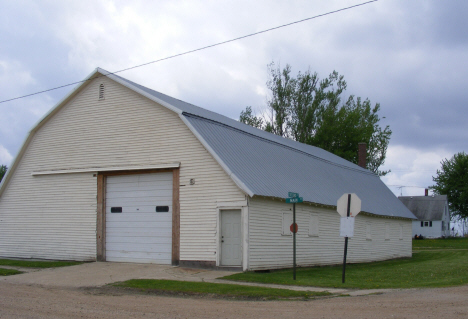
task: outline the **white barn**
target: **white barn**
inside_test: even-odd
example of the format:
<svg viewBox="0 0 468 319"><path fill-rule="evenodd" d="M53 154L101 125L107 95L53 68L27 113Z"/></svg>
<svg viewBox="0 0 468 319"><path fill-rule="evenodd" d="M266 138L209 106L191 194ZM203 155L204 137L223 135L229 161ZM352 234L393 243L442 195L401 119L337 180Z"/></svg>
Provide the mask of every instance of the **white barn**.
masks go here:
<svg viewBox="0 0 468 319"><path fill-rule="evenodd" d="M342 261L344 239L339 236L340 215L336 212L336 201L344 193L356 193L362 201L362 212L356 217L354 237L349 240L348 262L362 262L412 256L411 225L414 216L373 173L321 149L279 137L144 87L98 68L39 121L30 132L0 186L0 257L31 258L66 260L88 260L156 263L198 267L234 267L245 270L292 267L292 238L289 228L292 218L292 205L284 203L289 191L300 193L305 202L297 205L297 260L299 266L336 264Z"/></svg>

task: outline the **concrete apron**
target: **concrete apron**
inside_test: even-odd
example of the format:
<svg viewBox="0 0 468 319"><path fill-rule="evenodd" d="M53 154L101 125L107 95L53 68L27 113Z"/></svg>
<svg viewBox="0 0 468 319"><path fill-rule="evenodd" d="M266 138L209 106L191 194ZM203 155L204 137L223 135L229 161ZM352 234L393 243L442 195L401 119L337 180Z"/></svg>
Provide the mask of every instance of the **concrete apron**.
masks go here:
<svg viewBox="0 0 468 319"><path fill-rule="evenodd" d="M124 281L132 279L160 279L201 282L224 283L275 288L286 289L301 291L327 291L335 294L366 295L372 293L381 293L389 291L384 289L376 290L358 290L325 288L298 286L290 286L270 284L264 284L240 282L217 279L218 278L237 273L233 271L194 269L183 268L166 265L108 262L92 262L74 266L43 269L18 269L26 272L22 274L2 277L0 277L0 282L4 282L29 285L39 285L43 286L76 288L85 287L97 287L116 282ZM17 269L16 267L7 267Z"/></svg>

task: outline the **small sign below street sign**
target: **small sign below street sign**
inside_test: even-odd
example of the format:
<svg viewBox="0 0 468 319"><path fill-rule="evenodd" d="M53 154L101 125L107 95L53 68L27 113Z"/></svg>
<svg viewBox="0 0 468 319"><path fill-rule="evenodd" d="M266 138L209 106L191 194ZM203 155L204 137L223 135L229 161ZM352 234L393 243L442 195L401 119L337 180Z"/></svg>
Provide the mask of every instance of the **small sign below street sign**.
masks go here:
<svg viewBox="0 0 468 319"><path fill-rule="evenodd" d="M341 217L340 228L340 236L343 237L353 237L354 233L354 222L355 218L353 217Z"/></svg>
<svg viewBox="0 0 468 319"><path fill-rule="evenodd" d="M293 233L297 233L298 231L298 227L297 223L294 223L290 225L290 231Z"/></svg>
<svg viewBox="0 0 468 319"><path fill-rule="evenodd" d="M286 203L301 203L303 202L303 198L301 197L297 197L295 198L286 198Z"/></svg>
<svg viewBox="0 0 468 319"><path fill-rule="evenodd" d="M297 193L292 192L288 192L288 197L293 198L298 198L299 196L299 194Z"/></svg>
<svg viewBox="0 0 468 319"><path fill-rule="evenodd" d="M337 212L343 217L348 217L347 215L348 201L348 193L345 193L338 199L337 204ZM357 195L353 193L351 193L351 199L350 212L349 217L356 217L356 216L361 210L361 201Z"/></svg>

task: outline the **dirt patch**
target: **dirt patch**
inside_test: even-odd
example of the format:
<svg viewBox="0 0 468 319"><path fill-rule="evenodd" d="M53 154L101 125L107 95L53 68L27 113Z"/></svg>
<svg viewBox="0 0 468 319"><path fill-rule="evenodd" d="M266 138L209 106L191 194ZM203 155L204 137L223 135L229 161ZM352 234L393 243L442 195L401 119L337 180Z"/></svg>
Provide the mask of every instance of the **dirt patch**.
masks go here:
<svg viewBox="0 0 468 319"><path fill-rule="evenodd" d="M209 319L232 318L250 319L255 318L387 318L468 318L468 286L433 289L420 289L393 291L379 295L339 298L319 299L312 302L294 301L237 301L222 299L162 296L131 293L112 290L105 293L83 289L16 284L0 281L0 318L110 318L114 319L127 318L205 318Z"/></svg>

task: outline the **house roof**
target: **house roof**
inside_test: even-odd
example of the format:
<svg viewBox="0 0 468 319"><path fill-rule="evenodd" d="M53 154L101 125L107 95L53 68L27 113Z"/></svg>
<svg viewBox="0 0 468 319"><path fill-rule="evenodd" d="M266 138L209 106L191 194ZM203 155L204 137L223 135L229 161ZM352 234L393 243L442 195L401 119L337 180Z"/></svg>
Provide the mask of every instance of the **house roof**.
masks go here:
<svg viewBox="0 0 468 319"><path fill-rule="evenodd" d="M420 220L431 221L442 220L444 215L445 208L447 204L447 195L435 195L433 196L402 196L398 197L403 204Z"/></svg>
<svg viewBox="0 0 468 319"><path fill-rule="evenodd" d="M362 202L362 211L376 215L415 219L414 215L397 198L375 174L320 148L290 140L255 128L219 114L182 101L145 87L99 68L98 67L86 80L103 75L156 102L177 113L182 120L238 186L243 191L250 196L262 196L278 198L286 198L289 192L299 193L305 202L335 207L338 200L344 193L356 193ZM12 170L35 130L86 84L81 84L47 113L31 131L12 166ZM5 177L0 189L1 193L4 189Z"/></svg>

